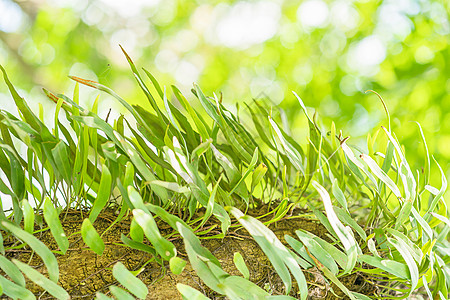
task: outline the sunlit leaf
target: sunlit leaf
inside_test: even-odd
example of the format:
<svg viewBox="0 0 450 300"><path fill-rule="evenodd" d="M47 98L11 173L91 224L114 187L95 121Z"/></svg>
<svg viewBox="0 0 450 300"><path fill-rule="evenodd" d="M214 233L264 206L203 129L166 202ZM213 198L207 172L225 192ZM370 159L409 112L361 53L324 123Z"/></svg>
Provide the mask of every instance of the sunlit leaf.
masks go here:
<svg viewBox="0 0 450 300"><path fill-rule="evenodd" d="M301 270L295 259L278 239L273 232L266 227L259 221L247 215L244 216L237 208L232 207L228 207L228 209L233 215L246 229L262 249L271 262L274 268L283 281L287 292L290 291L292 282L289 271L293 274L298 283L301 297L301 299L306 299L307 295L307 290L306 281L302 271Z"/></svg>
<svg viewBox="0 0 450 300"><path fill-rule="evenodd" d="M241 273L244 277L244 278L249 279L250 275L249 271L242 256L239 252L235 252L234 254L233 261L236 267Z"/></svg>
<svg viewBox="0 0 450 300"><path fill-rule="evenodd" d="M61 287L51 280L48 279L43 275L37 271L33 268L26 264L17 260L13 259L14 264L29 278L35 283L41 287L54 297L58 299L70 299L69 294Z"/></svg>
<svg viewBox="0 0 450 300"><path fill-rule="evenodd" d="M69 246L69 242L67 237L62 227L61 223L59 219L59 215L57 211L49 197L46 197L44 204L44 216L45 220L50 228L52 234L60 249L63 254L65 254Z"/></svg>
<svg viewBox="0 0 450 300"><path fill-rule="evenodd" d="M144 283L133 275L121 262L117 262L113 268L113 276L126 288L137 297L140 299L145 299L148 293L148 289Z"/></svg>
<svg viewBox="0 0 450 300"><path fill-rule="evenodd" d="M109 288L111 292L116 298L116 299L125 300L131 300L135 299L134 297L129 294L129 293L122 289L116 286L110 286Z"/></svg>
<svg viewBox="0 0 450 300"><path fill-rule="evenodd" d="M101 211L104 208L110 197L111 189L111 180L112 182L111 174L109 170L106 165L102 165L102 173L98 190L97 196L94 202L91 210L89 216L90 223L94 222Z"/></svg>
<svg viewBox="0 0 450 300"><path fill-rule="evenodd" d="M25 280L22 274L15 264L9 260L5 257L4 256L0 256L0 268L10 277L14 282L20 286L25 287Z"/></svg>
<svg viewBox="0 0 450 300"><path fill-rule="evenodd" d="M49 276L52 281L57 282L59 277L59 270L57 261L55 257L51 251L45 246L45 244L29 233L23 230L9 222L5 221L1 221L1 225L11 232L17 237L27 243L42 259L47 268Z"/></svg>
<svg viewBox="0 0 450 300"><path fill-rule="evenodd" d="M83 240L87 246L88 245L97 255L102 255L103 251L104 251L105 247L104 243L100 236L97 232L92 224L89 219L84 219L84 220L81 227L81 232Z"/></svg>
<svg viewBox="0 0 450 300"><path fill-rule="evenodd" d="M189 286L179 283L176 284L178 290L181 294L183 298L183 300L207 300L211 299L207 297L197 290Z"/></svg>
<svg viewBox="0 0 450 300"><path fill-rule="evenodd" d="M13 299L33 300L37 298L28 290L26 288L16 284L8 280L2 276L0 274L0 284L3 290L3 293Z"/></svg>
<svg viewBox="0 0 450 300"><path fill-rule="evenodd" d="M134 209L133 214L135 221L140 225L143 230L145 235L153 245L158 253L165 259L168 260L172 257L176 256L176 249L174 245L162 236L151 214L147 213L140 209Z"/></svg>
<svg viewBox="0 0 450 300"><path fill-rule="evenodd" d="M352 232L350 228L343 225L335 213L328 193L320 184L313 180L312 184L319 193L324 203L324 204L328 219L331 225L341 241L345 249L348 258L347 265L343 273L349 273L354 267L356 263L359 248L355 240Z"/></svg>
<svg viewBox="0 0 450 300"><path fill-rule="evenodd" d="M170 258L169 264L171 272L176 275L179 275L183 270L186 265L186 261L178 257L174 256L175 257Z"/></svg>

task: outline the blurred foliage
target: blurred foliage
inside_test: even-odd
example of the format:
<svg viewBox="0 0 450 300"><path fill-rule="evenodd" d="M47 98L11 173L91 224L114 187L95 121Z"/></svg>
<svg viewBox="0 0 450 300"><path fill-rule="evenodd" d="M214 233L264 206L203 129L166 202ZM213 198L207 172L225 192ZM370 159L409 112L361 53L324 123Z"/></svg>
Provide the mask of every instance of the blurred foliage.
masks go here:
<svg viewBox="0 0 450 300"><path fill-rule="evenodd" d="M252 102L251 98L265 98L282 108L295 137L300 139L306 136L307 124L291 91L297 91L307 106L315 108L321 115L328 129L332 119L345 135L352 135L353 143L373 129L387 124L383 107L375 94L363 92L370 89L377 91L384 98L391 113L393 129L407 148L409 159L416 162L415 169L423 165L423 147L416 124L408 121L418 121L424 129L430 150L447 170L450 159L450 79L449 17L450 5L448 1L414 0L371 1L367 0L343 0L333 1L309 0L301 2L292 0L230 1L184 1L180 0L148 1L47 1L43 0L25 1L0 0L0 63L4 65L16 86L22 88L22 95L43 102L48 101L35 95L41 93L34 85L41 85L57 92L69 91L72 83L64 76L71 74L95 80L112 87L129 101L144 105L146 100L129 78L127 64L117 44L122 44L139 66L144 66L165 84L176 83L187 96L193 82L197 82L207 94L222 91L227 106ZM0 85L0 102L7 98L5 85Z"/></svg>

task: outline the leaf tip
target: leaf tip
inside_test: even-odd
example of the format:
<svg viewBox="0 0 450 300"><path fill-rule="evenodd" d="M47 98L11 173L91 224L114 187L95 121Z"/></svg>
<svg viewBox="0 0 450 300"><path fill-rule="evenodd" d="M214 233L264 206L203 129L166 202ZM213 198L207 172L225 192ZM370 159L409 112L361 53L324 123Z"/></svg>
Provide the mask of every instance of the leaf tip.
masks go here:
<svg viewBox="0 0 450 300"><path fill-rule="evenodd" d="M96 88L96 84L98 84L98 82L81 78L76 76L73 76L69 75L68 77L73 80L80 83L91 87Z"/></svg>

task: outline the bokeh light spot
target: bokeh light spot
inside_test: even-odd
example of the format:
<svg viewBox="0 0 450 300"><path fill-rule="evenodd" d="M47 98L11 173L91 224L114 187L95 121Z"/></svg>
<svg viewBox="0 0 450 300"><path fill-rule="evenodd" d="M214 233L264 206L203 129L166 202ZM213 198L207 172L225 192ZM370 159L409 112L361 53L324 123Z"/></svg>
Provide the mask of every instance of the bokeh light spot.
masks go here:
<svg viewBox="0 0 450 300"><path fill-rule="evenodd" d="M297 16L299 20L304 26L309 27L324 27L327 23L329 12L328 7L326 3L320 0L309 0L302 3L299 7L297 11Z"/></svg>
<svg viewBox="0 0 450 300"><path fill-rule="evenodd" d="M377 66L382 62L383 62L386 56L386 47L383 42L378 36L372 35L352 45L348 53L347 62L350 68L357 71L361 74L368 75L375 75L372 73L376 73Z"/></svg>
<svg viewBox="0 0 450 300"><path fill-rule="evenodd" d="M224 15L220 17L216 25L215 31L217 36L218 42L232 48L245 49L255 44L261 43L271 38L276 34L279 24L281 13L279 5L270 1L263 1L253 2L241 1L228 8Z"/></svg>
<svg viewBox="0 0 450 300"><path fill-rule="evenodd" d="M17 4L12 1L6 0L0 0L0 31L7 32L15 32L20 29L23 21L23 14L20 8Z"/></svg>

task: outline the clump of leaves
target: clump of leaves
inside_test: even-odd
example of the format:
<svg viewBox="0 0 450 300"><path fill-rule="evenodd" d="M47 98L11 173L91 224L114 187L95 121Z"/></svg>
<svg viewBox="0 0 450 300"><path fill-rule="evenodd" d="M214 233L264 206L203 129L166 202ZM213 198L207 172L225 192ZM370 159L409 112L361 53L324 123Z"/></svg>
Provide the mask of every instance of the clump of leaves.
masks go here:
<svg viewBox="0 0 450 300"><path fill-rule="evenodd" d="M308 121L309 137L304 141L296 141L280 123L277 111L259 100L247 105L248 120L243 121L224 106L216 94L208 98L196 84L192 92L200 104L200 111L172 85L171 99L153 76L144 68L144 79L124 50L132 72L149 103L149 108L129 104L111 89L94 81L71 76L76 82L109 94L127 109L135 122L121 116L111 124L97 115L98 97L90 109L79 106L79 88L77 84L72 98L45 91L48 97L57 104L53 128L44 125L41 110L38 117L18 94L1 66L4 78L19 112L19 117L0 109L0 166L3 176L0 180L0 192L12 198L12 213L0 209L0 269L0 292L14 299L35 299L35 295L28 290L24 276L58 299L69 299L69 294L58 285L59 271L55 254L64 254L70 245L59 218L70 208L88 209L88 216L84 221L80 233L87 246L100 256L104 252L104 241L92 225L105 208L117 210L117 223L131 213L130 234L122 237L123 246L151 253L162 264L168 260L172 273L179 274L187 262L177 255L177 248L159 228L156 219L161 219L182 237L189 262L197 274L210 289L231 299L286 299L295 284L300 299L307 299L309 287L303 272L313 266L350 299L389 298L405 298L418 293L426 295L431 299L447 299L450 282L448 233L450 229L447 208L443 196L448 184L441 168L442 182L440 188L429 185L430 159L427 151L424 172L412 170L398 141L390 128L384 128L368 139L368 153L358 150L332 126L327 135L309 114L302 100L295 94ZM200 238L209 232L198 231L210 219L220 224L221 232L209 238L224 238L231 226L245 228L263 250L284 285L286 295L274 295L249 280L249 272L241 255L235 254L234 261L242 276L229 275L213 254L201 244ZM286 236L284 245L267 226L283 218L294 217L297 207L306 208L330 233L327 241L298 227L296 237ZM148 291L145 285L119 261L113 268L113 275L124 289L111 285L109 296L97 292L97 299L121 299L146 298ZM25 263L8 257L8 249L28 247L41 257L47 269L48 278ZM339 281L342 276L355 273L364 274L367 281L379 287L373 295L363 295L349 289ZM178 283L177 288L185 299L207 299L205 295L192 287ZM53 252L33 234L49 229L59 247ZM262 208L273 217L269 220L246 214ZM5 248L3 240L15 238L19 242ZM65 125L59 118L61 109L68 121ZM149 92L148 79L157 95ZM38 222L43 229L34 228Z"/></svg>

